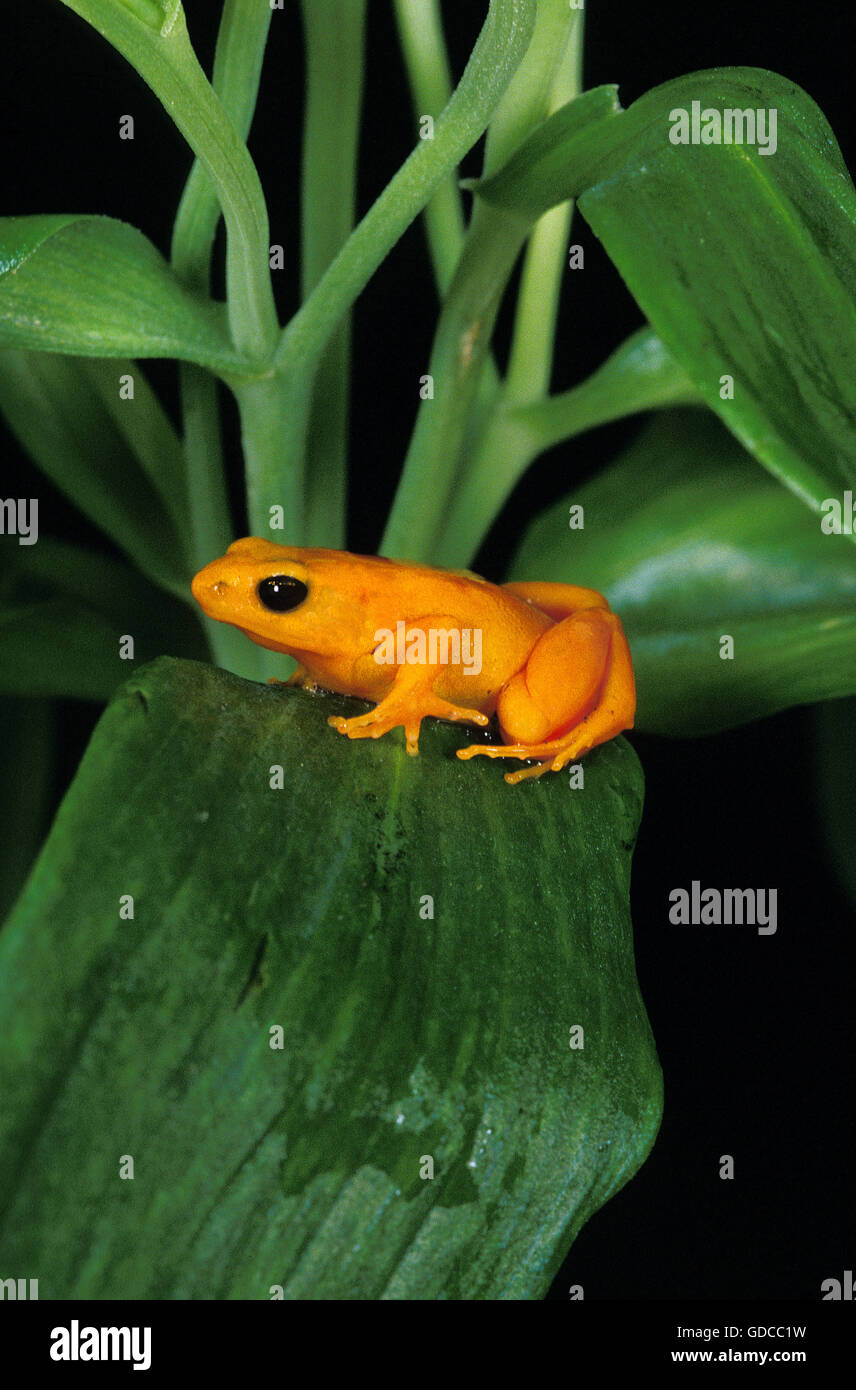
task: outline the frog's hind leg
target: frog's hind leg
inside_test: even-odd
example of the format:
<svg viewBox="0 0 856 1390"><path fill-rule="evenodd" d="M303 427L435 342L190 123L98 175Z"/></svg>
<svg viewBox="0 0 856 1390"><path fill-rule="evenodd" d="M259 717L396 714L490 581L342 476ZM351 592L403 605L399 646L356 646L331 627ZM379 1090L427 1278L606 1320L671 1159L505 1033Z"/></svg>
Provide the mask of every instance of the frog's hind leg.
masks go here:
<svg viewBox="0 0 856 1390"><path fill-rule="evenodd" d="M503 590L523 599L546 613L557 623L584 610L597 609L609 610L608 600L596 590L568 584L544 581L514 582L502 585Z"/></svg>
<svg viewBox="0 0 856 1390"><path fill-rule="evenodd" d="M376 706L366 714L349 718L331 716L327 722L340 733L352 739L378 738L398 726L404 726L408 754L417 755L421 720L429 716L452 722L466 722L485 727L490 718L480 710L455 704L437 695L434 690L435 681L448 669L447 664L432 664L426 663L400 665L388 690ZM413 633L426 633L433 629L449 630L459 626L459 621L447 615L429 615L409 624L405 634L406 639Z"/></svg>
<svg viewBox="0 0 856 1390"><path fill-rule="evenodd" d="M470 745L457 753L464 760L478 755L538 760L536 765L505 775L509 784L540 776L549 769L555 771L634 724L635 688L630 653L619 618L607 610L599 608L580 611L557 623L540 636L523 671L517 674L503 690L496 707L505 745Z"/></svg>

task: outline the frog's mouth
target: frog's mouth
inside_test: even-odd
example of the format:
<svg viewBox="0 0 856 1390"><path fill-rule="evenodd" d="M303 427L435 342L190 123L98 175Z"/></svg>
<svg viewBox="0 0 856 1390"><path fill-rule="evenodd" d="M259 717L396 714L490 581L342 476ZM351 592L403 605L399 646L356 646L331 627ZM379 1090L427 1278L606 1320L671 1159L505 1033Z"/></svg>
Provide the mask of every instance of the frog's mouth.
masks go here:
<svg viewBox="0 0 856 1390"><path fill-rule="evenodd" d="M294 656L296 660L303 661L303 656L297 648L292 645L286 646L270 638L262 636L250 629L243 627L238 621L231 624L252 641L266 649L283 653Z"/></svg>

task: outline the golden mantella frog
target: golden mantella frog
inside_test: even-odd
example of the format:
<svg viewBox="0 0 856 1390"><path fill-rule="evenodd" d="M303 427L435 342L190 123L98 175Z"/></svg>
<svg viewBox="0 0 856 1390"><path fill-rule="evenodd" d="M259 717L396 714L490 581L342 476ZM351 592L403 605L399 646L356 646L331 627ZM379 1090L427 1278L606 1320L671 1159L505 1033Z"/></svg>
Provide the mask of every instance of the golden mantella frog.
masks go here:
<svg viewBox="0 0 856 1390"><path fill-rule="evenodd" d="M209 617L236 626L260 646L292 655L300 664L287 684L326 689L376 702L371 712L352 718L332 717L328 722L348 738L377 738L399 725L405 729L408 753L417 754L420 722L425 716L485 726L496 713L503 745L473 744L458 750L458 757L514 758L535 763L505 776L512 783L560 768L634 724L635 690L631 658L621 622L598 592L565 584L532 582L496 586L474 574L320 548L288 547L248 537L232 544L224 556L203 568L191 583L194 597Z"/></svg>

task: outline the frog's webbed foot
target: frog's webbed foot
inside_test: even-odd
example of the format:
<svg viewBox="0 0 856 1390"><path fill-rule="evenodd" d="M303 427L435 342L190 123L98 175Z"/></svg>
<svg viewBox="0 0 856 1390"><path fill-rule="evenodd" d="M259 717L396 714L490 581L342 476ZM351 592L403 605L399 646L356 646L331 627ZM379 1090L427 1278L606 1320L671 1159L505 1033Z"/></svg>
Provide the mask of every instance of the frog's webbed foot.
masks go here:
<svg viewBox="0 0 856 1390"><path fill-rule="evenodd" d="M575 739L570 742L559 740L540 745L515 744L511 745L469 745L457 751L457 757L463 760L482 755L492 758L513 757L520 759L538 759L533 765L505 774L505 781L512 786L524 780L538 778L549 770L559 771L570 761L579 756L591 746L585 739Z"/></svg>

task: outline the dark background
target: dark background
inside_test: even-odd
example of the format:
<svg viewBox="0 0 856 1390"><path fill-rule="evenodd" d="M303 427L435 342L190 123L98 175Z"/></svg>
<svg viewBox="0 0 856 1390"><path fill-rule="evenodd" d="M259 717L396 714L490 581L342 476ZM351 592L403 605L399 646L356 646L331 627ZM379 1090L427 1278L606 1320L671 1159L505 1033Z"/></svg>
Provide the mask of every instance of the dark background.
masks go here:
<svg viewBox="0 0 856 1390"><path fill-rule="evenodd" d="M821 1281L854 1267L852 982L854 978L854 912L837 883L818 815L813 758L814 715L800 709L732 733L691 742L632 736L647 773L647 804L634 864L633 907L640 981L665 1072L666 1114L654 1152L637 1177L584 1228L550 1295L565 1299L570 1284L583 1284L586 1298L819 1298ZM0 7L2 215L73 211L111 214L137 225L165 252L190 155L143 82L88 27L54 0ZM587 8L586 85L618 81L624 106L660 81L718 64L749 64L773 69L802 85L824 110L852 170L856 164L852 77L854 26L839 3L726 0L705 7L672 0L655 6L592 0ZM417 223L400 243L356 307L350 549L375 550L411 430L435 321L436 301L421 228ZM275 13L251 145L269 199L272 241L283 243L291 268L275 277L282 319L297 307L298 188L303 70L297 4ZM585 376L642 320L638 309L579 218L572 238L585 246L586 273L571 276L562 308L554 387L560 390ZM364 212L415 143L414 123L387 0L369 0L369 49L359 206ZM613 457L637 428L631 422L598 430L542 459L520 485L479 557L477 568L499 579L525 520ZM669 926L668 892L697 878L704 885L777 887L780 929L772 938L744 929ZM44 479L37 480L3 430L4 495L40 495L43 531L109 551L111 546ZM94 706L64 702L55 799L67 785L98 712ZM455 75L459 74L487 10L481 0L445 3ZM190 32L209 71L219 7L211 0L185 0ZM238 532L244 532L235 410L224 395ZM174 364L149 362L145 368L175 412ZM135 115L135 141L118 140L118 117ZM719 1180L720 1155L735 1156L735 1180ZM507 350L508 314L503 314L496 343L500 361ZM464 174L478 173L478 150L465 161ZM852 745L839 752L856 774Z"/></svg>

